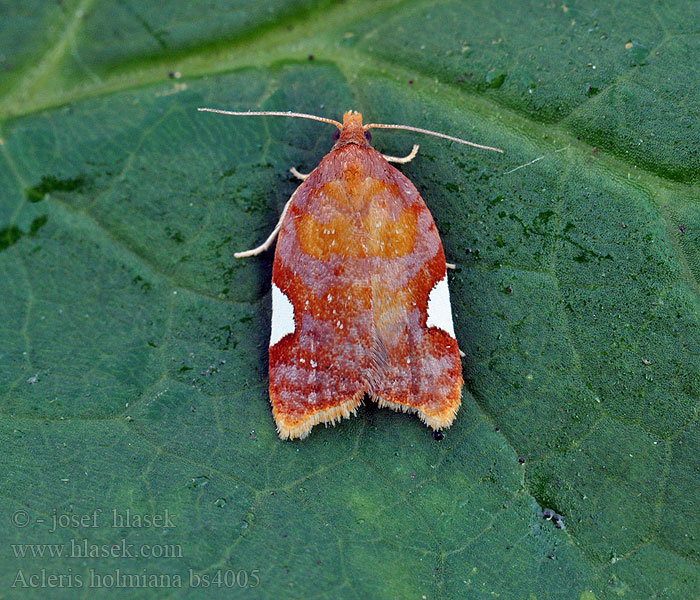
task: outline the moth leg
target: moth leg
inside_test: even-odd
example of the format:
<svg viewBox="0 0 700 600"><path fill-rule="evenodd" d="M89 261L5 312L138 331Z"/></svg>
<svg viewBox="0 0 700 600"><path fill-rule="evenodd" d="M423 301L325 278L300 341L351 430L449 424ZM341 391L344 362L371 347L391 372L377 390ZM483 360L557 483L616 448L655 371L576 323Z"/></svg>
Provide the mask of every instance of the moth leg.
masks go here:
<svg viewBox="0 0 700 600"><path fill-rule="evenodd" d="M257 255L267 250L273 243L281 227L289 207L295 195L292 195L285 205L279 220L275 228L263 244L253 249L235 253L234 258L243 258Z"/></svg>
<svg viewBox="0 0 700 600"><path fill-rule="evenodd" d="M399 164L404 164L410 162L417 155L419 148L419 144L414 144L412 150L410 153L404 157L395 157L386 155L382 155L387 162L393 162Z"/></svg>
<svg viewBox="0 0 700 600"><path fill-rule="evenodd" d="M302 181L304 181L310 176L310 172L309 174L303 174L298 171L295 167L291 167L289 170L293 175Z"/></svg>

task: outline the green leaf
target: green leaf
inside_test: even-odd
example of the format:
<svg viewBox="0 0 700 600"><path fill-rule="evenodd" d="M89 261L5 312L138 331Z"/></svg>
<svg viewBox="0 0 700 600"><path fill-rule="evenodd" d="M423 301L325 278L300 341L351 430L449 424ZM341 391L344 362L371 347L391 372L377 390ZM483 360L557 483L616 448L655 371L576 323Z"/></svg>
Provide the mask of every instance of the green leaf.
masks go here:
<svg viewBox="0 0 700 600"><path fill-rule="evenodd" d="M694 3L636 4L353 1L156 3L68 1L5 3L0 32L0 435L10 454L3 462L1 531L8 546L1 561L6 597L113 597L119 585L138 598L502 598L513 599L692 598L700 588L700 462L700 244L698 79L696 73L698 6ZM195 111L201 106L235 109L296 110L337 118L353 107L372 121L423 126L505 149L504 157L405 132L377 131L373 144L386 154L401 155L420 142L419 157L402 168L429 204L455 271L450 276L456 332L466 356L463 408L441 442L414 417L369 406L334 428L317 427L304 441L279 441L269 410L267 368L272 253L238 262L232 254L262 242L296 186L287 169L312 170L332 145L332 128L315 122L274 118L229 118ZM157 518L132 528L134 515Z"/></svg>

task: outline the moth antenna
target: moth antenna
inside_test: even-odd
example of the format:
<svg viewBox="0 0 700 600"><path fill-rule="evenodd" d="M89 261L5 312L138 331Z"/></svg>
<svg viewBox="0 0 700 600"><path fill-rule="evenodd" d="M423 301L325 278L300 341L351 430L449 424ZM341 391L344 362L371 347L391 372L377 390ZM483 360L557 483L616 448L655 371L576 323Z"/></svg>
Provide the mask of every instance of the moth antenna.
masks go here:
<svg viewBox="0 0 700 600"><path fill-rule="evenodd" d="M330 119L314 115L302 113L298 113L289 111L250 111L242 112L223 110L211 108L198 108L197 111L209 112L226 115L239 116L278 116L302 118L324 122L334 125L338 128L342 128L342 124L337 121Z"/></svg>
<svg viewBox="0 0 700 600"><path fill-rule="evenodd" d="M412 126L393 124L381 124L374 123L363 126L364 131L373 128L396 129L405 130L421 133L457 142L466 145L481 149L503 153L505 152L501 149L487 146L479 144L445 134Z"/></svg>

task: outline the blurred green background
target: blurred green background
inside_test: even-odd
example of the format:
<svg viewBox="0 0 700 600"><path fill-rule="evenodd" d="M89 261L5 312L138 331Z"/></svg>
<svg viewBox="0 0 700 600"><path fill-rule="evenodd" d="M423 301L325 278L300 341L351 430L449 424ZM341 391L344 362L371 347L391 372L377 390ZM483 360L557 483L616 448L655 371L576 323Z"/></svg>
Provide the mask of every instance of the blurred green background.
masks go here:
<svg viewBox="0 0 700 600"><path fill-rule="evenodd" d="M206 2L65 1L0 2L0 433L3 442L0 598L220 598L573 599L700 598L700 452L700 264L698 56L700 12L697 3L326 1ZM276 436L266 391L272 254L237 262L232 254L262 242L297 184L286 169L312 170L332 145L333 127L297 119L224 117L195 111L200 106L245 110L299 110L338 119L346 109L360 110L368 121L412 124L505 148L504 157L405 132L376 131L373 144L383 153L401 155L420 142L419 156L401 169L415 184L433 213L449 260L459 265L450 277L456 333L466 354L463 404L455 424L440 442L415 417L367 406L335 428L316 427L307 440L283 443Z"/></svg>

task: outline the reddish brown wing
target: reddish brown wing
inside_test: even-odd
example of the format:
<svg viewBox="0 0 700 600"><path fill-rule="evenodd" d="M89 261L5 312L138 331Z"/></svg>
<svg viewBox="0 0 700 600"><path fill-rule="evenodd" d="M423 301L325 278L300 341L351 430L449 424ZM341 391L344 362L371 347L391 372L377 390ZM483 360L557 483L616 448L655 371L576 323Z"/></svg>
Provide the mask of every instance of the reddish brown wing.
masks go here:
<svg viewBox="0 0 700 600"><path fill-rule="evenodd" d="M295 193L279 234L273 269L273 323L270 347L270 396L280 437L305 437L316 423L332 423L353 413L366 393L381 405L416 413L432 428L449 427L460 405L462 380L460 355L453 331L447 286L444 251L431 215L412 183L373 149L350 144L332 151Z"/></svg>

